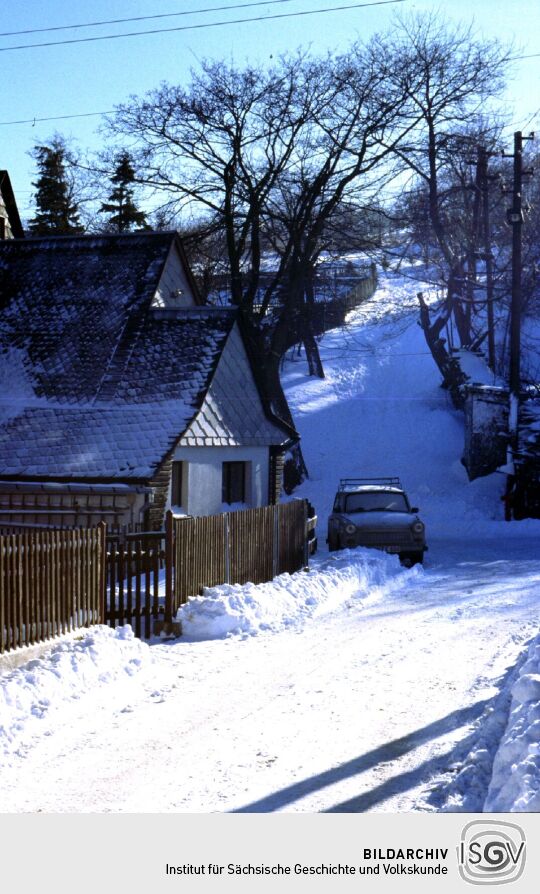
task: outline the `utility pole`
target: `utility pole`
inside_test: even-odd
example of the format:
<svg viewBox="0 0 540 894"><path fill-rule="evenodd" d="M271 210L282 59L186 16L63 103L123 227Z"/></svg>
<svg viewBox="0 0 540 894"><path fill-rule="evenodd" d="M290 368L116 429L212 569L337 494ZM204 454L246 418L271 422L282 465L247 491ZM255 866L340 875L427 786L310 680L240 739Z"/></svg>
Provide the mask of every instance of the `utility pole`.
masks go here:
<svg viewBox="0 0 540 894"><path fill-rule="evenodd" d="M482 214L482 224L486 280L486 302L488 337L488 363L492 371L495 371L495 362L494 308L493 259L491 245L491 230L489 200L488 153L485 146L478 146L477 179L481 196Z"/></svg>
<svg viewBox="0 0 540 894"><path fill-rule="evenodd" d="M512 279L510 325L510 346L509 387L512 407L512 396L516 405L519 401L520 383L520 359L521 345L520 341L521 319L521 305L522 297L521 293L522 241L522 217L523 139L521 131L514 133L513 174L513 199L512 208L507 211L507 221L512 227Z"/></svg>
<svg viewBox="0 0 540 894"><path fill-rule="evenodd" d="M521 379L521 319L522 297L521 279L522 271L522 225L523 221L522 200L522 186L524 173L523 166L523 139L534 139L534 134L523 137L521 130L514 133L513 174L513 205L507 212L507 221L512 227L512 281L510 323L509 393L509 415L508 434L509 438L507 462L513 469L514 459L518 444L518 420ZM511 520L512 514L511 498L515 481L514 473L508 475L505 505L506 509L505 520Z"/></svg>

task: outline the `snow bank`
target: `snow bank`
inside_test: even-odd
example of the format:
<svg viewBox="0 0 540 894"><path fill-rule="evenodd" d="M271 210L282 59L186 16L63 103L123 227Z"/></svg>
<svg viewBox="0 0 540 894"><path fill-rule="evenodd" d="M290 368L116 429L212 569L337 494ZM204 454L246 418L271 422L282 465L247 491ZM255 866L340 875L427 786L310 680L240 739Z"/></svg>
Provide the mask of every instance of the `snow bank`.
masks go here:
<svg viewBox="0 0 540 894"><path fill-rule="evenodd" d="M431 805L442 812L540 812L540 635L539 633L505 676L498 692L489 701L482 714L477 720L466 743L466 749L450 771L454 773L441 788L437 783L428 800Z"/></svg>
<svg viewBox="0 0 540 894"><path fill-rule="evenodd" d="M492 777L494 755L505 729L508 717L509 694L504 686L501 691L488 706L475 724L466 745L470 749L462 759L452 766L451 772L456 773L441 787L437 784L428 801L440 812L460 812L483 813L486 796Z"/></svg>
<svg viewBox="0 0 540 894"><path fill-rule="evenodd" d="M202 597L191 597L178 613L184 636L193 639L214 639L236 634L245 636L256 635L261 632L284 629L335 609L351 598L377 597L393 589L411 576L422 572L419 565L407 572L400 566L397 557L363 549L341 551L339 556L316 562L310 571L284 574L265 584L223 585L204 589Z"/></svg>
<svg viewBox="0 0 540 894"><path fill-rule="evenodd" d="M485 812L540 812L540 634L530 644L526 662L520 668L519 675L511 690L512 698L508 722L494 759L492 777L484 807Z"/></svg>
<svg viewBox="0 0 540 894"><path fill-rule="evenodd" d="M130 625L115 630L102 626L93 627L79 637L60 642L42 657L30 661L21 667L0 676L0 754L23 753L35 735L47 733L43 726L55 710L71 700L75 700L99 686L131 677L151 661L149 646L135 637Z"/></svg>

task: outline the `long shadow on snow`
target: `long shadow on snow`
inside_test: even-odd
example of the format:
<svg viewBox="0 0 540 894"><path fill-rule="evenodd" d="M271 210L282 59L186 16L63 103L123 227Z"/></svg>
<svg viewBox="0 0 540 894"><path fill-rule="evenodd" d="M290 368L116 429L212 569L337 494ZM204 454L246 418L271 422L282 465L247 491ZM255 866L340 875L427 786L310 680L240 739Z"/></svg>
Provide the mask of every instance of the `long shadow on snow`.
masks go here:
<svg viewBox="0 0 540 894"><path fill-rule="evenodd" d="M301 781L250 804L232 811L233 813L272 812L280 809L307 795L360 774L382 763L393 761L413 750L423 743L454 731L473 722L481 715L489 703L489 700L481 700L466 708L460 709L412 733L394 740L352 760L317 775ZM430 761L416 769L396 777L373 790L335 807L331 808L329 812L356 812L366 809L396 793L412 787L423 779L427 771L441 770L442 765L447 766L448 756L444 755Z"/></svg>

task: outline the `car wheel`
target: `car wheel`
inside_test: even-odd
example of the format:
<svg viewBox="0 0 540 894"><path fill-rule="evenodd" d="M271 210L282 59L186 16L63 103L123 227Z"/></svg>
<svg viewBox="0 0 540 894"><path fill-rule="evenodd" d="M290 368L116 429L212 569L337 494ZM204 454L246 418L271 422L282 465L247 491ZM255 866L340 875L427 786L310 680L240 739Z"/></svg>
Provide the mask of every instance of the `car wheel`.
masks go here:
<svg viewBox="0 0 540 894"><path fill-rule="evenodd" d="M328 548L329 552L336 551L339 549L339 545L337 539L331 536L328 540Z"/></svg>
<svg viewBox="0 0 540 894"><path fill-rule="evenodd" d="M412 568L415 564L423 562L423 553L404 553L399 556L401 565L407 568Z"/></svg>

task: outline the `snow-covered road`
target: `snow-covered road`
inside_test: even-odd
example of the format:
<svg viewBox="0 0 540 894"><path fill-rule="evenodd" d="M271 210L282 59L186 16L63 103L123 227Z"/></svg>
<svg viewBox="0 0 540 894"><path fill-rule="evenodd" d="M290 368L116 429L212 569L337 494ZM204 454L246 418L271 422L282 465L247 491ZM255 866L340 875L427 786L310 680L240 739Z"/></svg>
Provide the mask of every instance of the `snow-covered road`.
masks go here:
<svg viewBox="0 0 540 894"><path fill-rule="evenodd" d="M399 581L366 598L351 597L342 607L290 630L247 638L151 645L153 659L125 687L110 682L61 707L47 734L10 759L1 784L0 811L112 811L117 812L222 811L400 811L438 809L443 777L472 748L474 720L493 710L506 673L536 630L531 621L540 566L528 557L529 549L516 545L502 560L497 543L482 541L466 544L434 543L429 571L404 573ZM469 809L482 809L489 779L481 774L468 785ZM503 713L508 699L502 694Z"/></svg>
<svg viewBox="0 0 540 894"><path fill-rule="evenodd" d="M193 638L147 645L101 628L0 679L0 812L339 811L483 810L487 797L492 809L540 809L540 759L535 729L540 723L540 648L519 688L528 707L514 714L521 745L511 741L507 753L524 767L502 801L489 791L494 756L507 727L511 691L530 640L538 634L540 607L539 522L504 523L500 498L503 479L496 475L469 484L460 461L463 439L462 416L450 407L411 307L418 283L395 279L383 283L374 300L352 315L348 328L325 335L321 348L327 374L325 381L307 379L302 363L288 363L284 382L302 436L310 475L299 495L310 497L319 514L321 551L311 571L258 587L216 588L186 608L184 628ZM424 569L401 570L397 558L364 549L329 555L324 550L325 522L339 476L399 475L426 522L430 548ZM500 765L499 779L507 777L507 758Z"/></svg>

